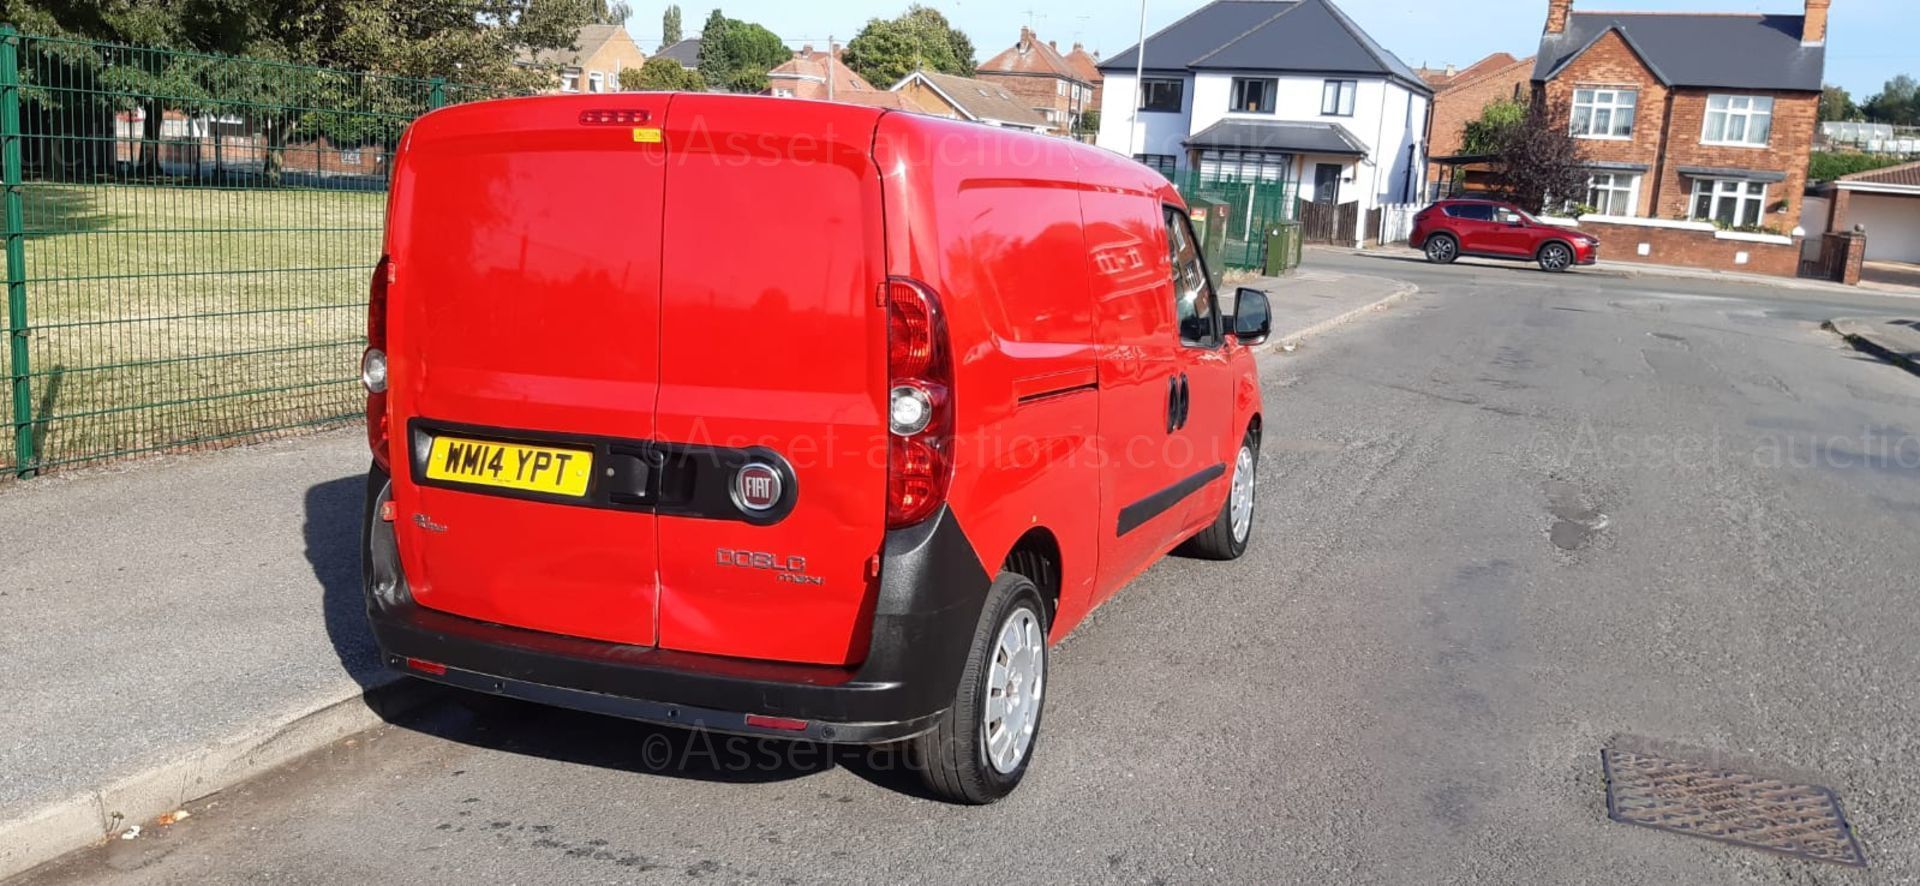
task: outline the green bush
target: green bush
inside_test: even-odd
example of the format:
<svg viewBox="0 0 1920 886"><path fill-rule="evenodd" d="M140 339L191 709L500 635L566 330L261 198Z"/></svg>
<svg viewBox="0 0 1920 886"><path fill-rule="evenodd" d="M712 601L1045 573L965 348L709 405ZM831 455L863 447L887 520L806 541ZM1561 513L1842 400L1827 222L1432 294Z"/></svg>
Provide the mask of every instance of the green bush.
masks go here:
<svg viewBox="0 0 1920 886"><path fill-rule="evenodd" d="M1808 177L1813 181L1832 181L1846 175L1907 163L1911 158L1902 155L1870 154L1848 151L1816 151L1811 154Z"/></svg>

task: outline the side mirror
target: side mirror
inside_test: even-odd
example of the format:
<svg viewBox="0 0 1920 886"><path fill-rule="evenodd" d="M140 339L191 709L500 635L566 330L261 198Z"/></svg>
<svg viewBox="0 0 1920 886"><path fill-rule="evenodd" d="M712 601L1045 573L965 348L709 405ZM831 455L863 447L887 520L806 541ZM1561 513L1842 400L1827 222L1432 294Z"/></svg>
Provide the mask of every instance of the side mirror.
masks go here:
<svg viewBox="0 0 1920 886"><path fill-rule="evenodd" d="M1243 287L1237 290L1234 316L1233 331L1242 344L1257 345L1267 340L1271 333L1272 319L1269 298L1266 292L1258 289Z"/></svg>

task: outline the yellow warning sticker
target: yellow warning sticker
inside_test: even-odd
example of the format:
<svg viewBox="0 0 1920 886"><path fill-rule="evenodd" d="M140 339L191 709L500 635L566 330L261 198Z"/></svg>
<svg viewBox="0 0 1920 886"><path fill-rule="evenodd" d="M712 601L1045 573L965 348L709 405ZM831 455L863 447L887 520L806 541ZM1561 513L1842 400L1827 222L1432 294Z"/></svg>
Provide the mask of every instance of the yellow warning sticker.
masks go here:
<svg viewBox="0 0 1920 886"><path fill-rule="evenodd" d="M640 127L632 129L632 140L636 143L661 143L663 139L662 130L658 128Z"/></svg>

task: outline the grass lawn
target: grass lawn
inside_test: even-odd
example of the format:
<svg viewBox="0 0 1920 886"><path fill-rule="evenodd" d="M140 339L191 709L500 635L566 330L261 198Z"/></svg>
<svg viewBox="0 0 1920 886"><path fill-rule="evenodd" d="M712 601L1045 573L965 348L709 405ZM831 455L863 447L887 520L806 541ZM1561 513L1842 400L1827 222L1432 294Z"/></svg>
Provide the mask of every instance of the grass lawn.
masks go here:
<svg viewBox="0 0 1920 886"><path fill-rule="evenodd" d="M24 188L27 293L35 432L44 465L244 436L350 417L362 410L356 365L363 345L367 277L379 251L385 196L379 192L193 187L129 184L77 185L30 183ZM14 448L10 423L0 465L13 466Z"/></svg>

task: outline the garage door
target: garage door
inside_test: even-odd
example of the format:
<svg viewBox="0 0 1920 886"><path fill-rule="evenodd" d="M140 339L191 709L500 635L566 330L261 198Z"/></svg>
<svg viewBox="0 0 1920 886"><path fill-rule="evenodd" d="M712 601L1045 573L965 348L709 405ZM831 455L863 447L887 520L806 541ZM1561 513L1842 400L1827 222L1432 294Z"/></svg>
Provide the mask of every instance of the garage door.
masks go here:
<svg viewBox="0 0 1920 886"><path fill-rule="evenodd" d="M1866 259L1877 261L1920 262L1920 196L1908 196L1864 193L1856 191L1851 196L1847 220L1851 224L1863 225L1867 232Z"/></svg>

